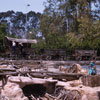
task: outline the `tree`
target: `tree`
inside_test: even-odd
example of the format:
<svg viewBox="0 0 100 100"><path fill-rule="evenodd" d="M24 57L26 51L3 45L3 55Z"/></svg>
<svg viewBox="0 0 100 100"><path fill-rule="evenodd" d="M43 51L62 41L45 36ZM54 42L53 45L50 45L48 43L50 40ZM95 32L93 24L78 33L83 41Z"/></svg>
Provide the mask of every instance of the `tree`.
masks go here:
<svg viewBox="0 0 100 100"><path fill-rule="evenodd" d="M99 33L100 27L99 28L100 24L100 21L96 21L94 22L87 16L83 16L85 17L81 17L81 19L79 21L80 25L79 23L79 28L78 32L80 33L76 34L78 33L74 34L76 33L71 33L67 34L67 38L69 39L69 43L71 44L71 48L72 48L76 49L74 48L82 49L96 49L100 48L99 46L100 44L100 40L99 42L100 36L100 31Z"/></svg>
<svg viewBox="0 0 100 100"><path fill-rule="evenodd" d="M1 24L0 27L0 50L1 52L4 51L3 38L4 40L5 35L7 35L6 28L6 24Z"/></svg>
<svg viewBox="0 0 100 100"><path fill-rule="evenodd" d="M63 43L63 39L65 43L64 44L67 44L67 49L69 48L70 50L73 49L92 49L99 48L99 42L97 36L99 37L99 27L97 27L98 23L99 23L99 19L96 17L94 17L99 15L96 12L94 16L93 10L94 12L94 10L92 6L94 3L94 7L99 11L98 7L95 6L96 3L99 7L99 0L95 0L95 3L93 0L51 0L47 0L45 8L44 13L41 18L40 23L40 27L41 31L43 34L45 38L47 45L48 43L48 48L51 44L52 45L51 47L55 48L60 47L62 47L58 45L59 43L58 39L63 37L62 41L59 42ZM55 4L54 6L55 2L56 1L56 6ZM65 45L64 45L65 49L66 47Z"/></svg>

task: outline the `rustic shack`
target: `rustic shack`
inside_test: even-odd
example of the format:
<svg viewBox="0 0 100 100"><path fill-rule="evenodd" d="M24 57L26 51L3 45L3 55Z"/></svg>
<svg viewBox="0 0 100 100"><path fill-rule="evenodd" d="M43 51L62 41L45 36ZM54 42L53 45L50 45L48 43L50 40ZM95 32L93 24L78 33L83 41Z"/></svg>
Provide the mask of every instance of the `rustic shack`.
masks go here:
<svg viewBox="0 0 100 100"><path fill-rule="evenodd" d="M20 44L22 44L23 48L23 53L28 59L30 56L34 56L35 54L35 49L30 47L33 45L31 44L36 44L37 42L37 40L35 39L20 39L8 37L6 36L4 39L4 44L6 52L6 55L10 56L14 56L14 59L16 55L19 59L21 57ZM12 44L13 40L16 44L16 50L15 54L12 54Z"/></svg>
<svg viewBox="0 0 100 100"><path fill-rule="evenodd" d="M76 60L85 60L86 59L87 60L96 59L97 55L97 50L75 50L75 55L74 55Z"/></svg>
<svg viewBox="0 0 100 100"><path fill-rule="evenodd" d="M41 57L43 58L41 59L50 60L65 60L66 58L66 50L64 49L42 49L40 52Z"/></svg>

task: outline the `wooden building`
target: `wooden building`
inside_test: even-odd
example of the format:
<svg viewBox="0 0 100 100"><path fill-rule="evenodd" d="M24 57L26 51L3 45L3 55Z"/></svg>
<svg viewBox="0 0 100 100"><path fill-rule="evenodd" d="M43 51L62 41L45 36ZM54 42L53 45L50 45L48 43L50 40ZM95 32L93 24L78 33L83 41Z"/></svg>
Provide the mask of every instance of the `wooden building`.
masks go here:
<svg viewBox="0 0 100 100"><path fill-rule="evenodd" d="M32 49L32 44L37 44L37 40L35 39L20 39L8 37L6 36L4 39L4 44L6 52L7 55L10 56L8 55L13 56L17 56L18 57L19 56L20 58L22 51L21 53L20 45L24 46L22 47L23 51L23 55L27 56L28 58L30 55L34 56L35 55L35 51L33 47ZM12 44L13 40L16 44L16 49L14 54L12 54Z"/></svg>

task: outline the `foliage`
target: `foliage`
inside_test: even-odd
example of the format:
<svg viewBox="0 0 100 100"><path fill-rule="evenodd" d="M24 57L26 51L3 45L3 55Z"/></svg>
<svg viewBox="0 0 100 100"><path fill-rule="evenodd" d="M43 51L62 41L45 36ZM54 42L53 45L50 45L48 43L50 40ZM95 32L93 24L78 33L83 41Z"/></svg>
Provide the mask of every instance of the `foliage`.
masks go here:
<svg viewBox="0 0 100 100"><path fill-rule="evenodd" d="M100 36L100 21L99 16L100 16L99 12L100 2L99 0L47 0L47 2L45 4L45 8L44 13L41 18L40 21L40 29L43 34L45 38L46 46L49 48L65 48L71 51L71 50L78 49L96 49L100 48L100 40L99 42ZM92 4L95 7L93 8L92 9ZM55 3L56 1L56 5Z"/></svg>
<svg viewBox="0 0 100 100"><path fill-rule="evenodd" d="M10 35L18 37L16 38L21 38L26 37L23 35L27 35L24 33L27 32L27 33L33 29L37 29L39 32L39 26L40 18L41 14L40 13L36 13L32 11L28 12L29 13L17 12L12 11L8 11L6 12L1 12L0 15L0 23L6 23L7 25L6 29L7 27L7 32L11 33L10 34Z"/></svg>
<svg viewBox="0 0 100 100"><path fill-rule="evenodd" d="M32 39L36 38L36 33L37 35L38 31L39 30L33 29L27 33L27 39Z"/></svg>
<svg viewBox="0 0 100 100"><path fill-rule="evenodd" d="M74 49L78 48L79 49L98 49L100 44L100 40L99 42L100 36L100 32L97 30L100 30L100 27L98 27L100 24L100 22L96 21L95 22L94 24L90 19L86 17L87 18L83 17L85 18L82 17L79 21L80 25L79 24L79 28L78 32L80 33L70 33L65 36L69 39L69 43L71 44L71 48Z"/></svg>
<svg viewBox="0 0 100 100"><path fill-rule="evenodd" d="M41 41L36 44L34 44L33 43L32 48L35 48L36 54L37 54L41 53L39 51L42 49L46 48L46 44L44 40L40 39L42 40L38 40Z"/></svg>
<svg viewBox="0 0 100 100"><path fill-rule="evenodd" d="M39 50L44 48L59 49L63 48L70 52L76 49L96 49L100 50L100 7L100 0L47 0L44 4L45 8L43 14L33 12L29 12L27 15L28 24L29 22L32 24L27 25L27 28L30 32L27 32L30 34L27 34L29 40L30 39L35 39L33 38L39 39L39 41L37 45L33 45L32 47L37 49L37 54ZM21 32L24 34L26 21L26 15L20 12L15 13L11 11L12 12L8 12L6 16L5 14L5 13L0 14L0 18L3 19L3 15L5 17L7 16L8 18L9 16L13 19L10 20L13 24L12 30L11 30L16 36L21 37L21 34L17 34ZM5 35L6 34L5 29L6 28L2 29L3 25L1 25L0 28L0 41L4 41L2 39ZM37 33L40 33L38 32L42 33L42 36L41 37L37 37ZM1 44L0 46L2 46L2 44L4 43L0 42ZM2 19L1 23L3 21ZM11 36L14 37L14 35ZM0 47L1 50L2 47ZM15 16L16 13L16 18Z"/></svg>
<svg viewBox="0 0 100 100"><path fill-rule="evenodd" d="M84 48L84 46L87 42L88 46L87 44L88 48L95 49L99 48L100 41L99 43L98 39L100 38L100 32L97 30L100 30L100 27L97 26L100 25L100 21L99 23L98 20L94 22L89 18L85 17L83 18L82 18L78 21L80 21L79 30L79 31L82 36L82 44Z"/></svg>
<svg viewBox="0 0 100 100"><path fill-rule="evenodd" d="M0 51L4 51L4 46L3 42L5 42L3 40L5 36L6 34L7 36L6 28L6 24L1 24L0 27Z"/></svg>
<svg viewBox="0 0 100 100"><path fill-rule="evenodd" d="M47 48L55 49L58 48L56 49L62 48L66 48L67 45L66 42L67 41L65 37L64 36L60 36L57 34L50 34L48 37L46 42Z"/></svg>

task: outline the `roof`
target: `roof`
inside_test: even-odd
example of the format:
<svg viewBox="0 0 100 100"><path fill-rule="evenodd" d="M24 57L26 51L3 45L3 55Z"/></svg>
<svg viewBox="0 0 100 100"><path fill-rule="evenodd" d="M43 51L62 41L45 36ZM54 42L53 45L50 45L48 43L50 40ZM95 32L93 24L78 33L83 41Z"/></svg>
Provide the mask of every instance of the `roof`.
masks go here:
<svg viewBox="0 0 100 100"><path fill-rule="evenodd" d="M6 36L5 38L10 41L14 41L20 43L35 43L36 45L37 41L36 39L20 39L8 37Z"/></svg>

